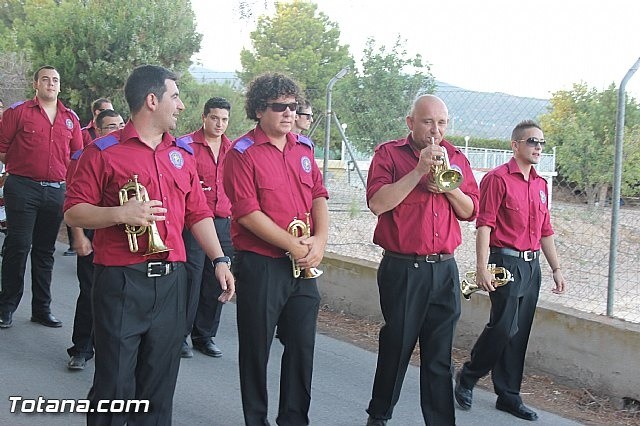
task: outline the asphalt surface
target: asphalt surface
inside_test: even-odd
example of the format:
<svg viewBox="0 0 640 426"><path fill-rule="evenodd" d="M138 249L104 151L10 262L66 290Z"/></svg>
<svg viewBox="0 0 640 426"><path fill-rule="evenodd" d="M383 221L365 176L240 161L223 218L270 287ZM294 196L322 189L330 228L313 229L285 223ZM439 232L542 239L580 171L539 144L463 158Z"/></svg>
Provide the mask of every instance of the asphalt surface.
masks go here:
<svg viewBox="0 0 640 426"><path fill-rule="evenodd" d="M66 350L71 344L72 324L78 289L75 273L75 257L63 257L66 245L59 243L55 256L52 313L63 322L63 328L53 329L30 322L30 281L28 264L24 298L14 316L13 327L0 330L0 426L29 426L33 425L62 426L86 424L84 414L74 413L12 413L10 396L22 398L14 405L35 411L39 396L48 401L55 399L84 399L91 385L94 365L92 359L83 371L70 371L65 367L68 360ZM232 426L243 424L237 361L237 330L235 324L235 305L230 303L223 310L222 321L216 342L225 353L222 358L212 358L195 351L194 358L182 360L173 406L173 425L191 425ZM320 334L317 337L310 417L312 425L333 426L365 426L367 415L365 411L369 400L377 355L352 345ZM487 425L504 426L532 424L495 409L495 395L476 388L473 407L469 412L456 409L457 425ZM419 405L419 369L410 365L405 379L401 396L389 425L424 425ZM280 357L283 348L276 339L272 347L268 376L269 396L269 420L274 426L277 413ZM567 426L581 424L538 409L539 419L537 425ZM40 407L47 407L47 403L41 403Z"/></svg>

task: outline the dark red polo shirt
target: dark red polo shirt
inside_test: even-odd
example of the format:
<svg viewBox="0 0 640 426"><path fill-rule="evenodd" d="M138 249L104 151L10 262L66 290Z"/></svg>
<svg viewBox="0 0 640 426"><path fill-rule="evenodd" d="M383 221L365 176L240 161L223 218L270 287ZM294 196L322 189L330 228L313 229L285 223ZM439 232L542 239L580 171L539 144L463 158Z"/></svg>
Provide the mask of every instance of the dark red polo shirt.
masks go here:
<svg viewBox="0 0 640 426"><path fill-rule="evenodd" d="M535 168L532 168L527 182L513 157L509 162L497 167L484 176L480 184L480 208L476 226L491 226L490 246L511 248L519 251L538 250L541 246L540 241L542 237L553 235L548 204L548 190L547 181L538 174Z"/></svg>
<svg viewBox="0 0 640 426"><path fill-rule="evenodd" d="M197 171L203 188L206 188L204 192L207 202L215 217L227 217L231 216L231 203L224 190L223 179L224 166L226 154L231 145L231 141L223 134L217 162L214 156L213 152L206 141L203 128L177 139L180 141L191 144L197 165Z"/></svg>
<svg viewBox="0 0 640 426"><path fill-rule="evenodd" d="M6 165L8 173L29 178L36 181L55 182L64 181L68 164L72 153L82 148L82 140L81 129L77 115L58 100L57 105L58 110L55 121L52 126L45 111L40 106L38 99L34 99L17 103L5 111L0 129L0 153L6 153Z"/></svg>
<svg viewBox="0 0 640 426"><path fill-rule="evenodd" d="M148 235L138 236L139 253L130 252L124 224L96 230L93 244L95 251L94 263L109 266L123 266L154 259L165 259L171 261L186 261L186 256L182 235L182 229L212 215L207 205L196 170L192 149L187 144L177 145L173 136L165 132L162 141L155 151L141 142L133 125L130 121L125 128L98 139L84 149L71 183L68 187L64 207L65 211L76 204L83 203L106 207L119 205L119 190L137 173L139 183L146 187L150 199L161 200L167 211L166 220L156 222L161 239L172 251L150 256L143 256L148 246Z"/></svg>
<svg viewBox="0 0 640 426"><path fill-rule="evenodd" d="M460 189L473 200L474 214L469 218L463 219L458 217L444 194L431 193L427 188L427 176L424 176L416 186L401 203L393 209L380 215L374 233L373 241L384 249L404 254L425 255L439 253L453 253L462 242L461 231L458 220L473 221L477 215L479 194L478 187L469 163L463 153L445 140L440 143L447 151L451 167L463 172L463 180ZM394 183L413 170L418 163L420 152L411 147L409 141L410 135L406 138L387 142L376 147L368 174L367 187L367 202L382 186Z"/></svg>
<svg viewBox="0 0 640 426"><path fill-rule="evenodd" d="M328 198L328 193L322 182L322 176L314 159L313 143L305 136L288 133L286 146L283 153L272 144L258 125L256 128L235 141L227 154L224 173L224 186L232 205L232 223L231 232L233 244L236 250L253 252L274 258L285 256L285 251L262 240L238 223L237 219L255 211L261 211L273 220L281 228L286 229L290 223L295 218L305 221L307 212L311 213L312 201L321 197ZM310 217L312 231L313 236L313 223Z"/></svg>

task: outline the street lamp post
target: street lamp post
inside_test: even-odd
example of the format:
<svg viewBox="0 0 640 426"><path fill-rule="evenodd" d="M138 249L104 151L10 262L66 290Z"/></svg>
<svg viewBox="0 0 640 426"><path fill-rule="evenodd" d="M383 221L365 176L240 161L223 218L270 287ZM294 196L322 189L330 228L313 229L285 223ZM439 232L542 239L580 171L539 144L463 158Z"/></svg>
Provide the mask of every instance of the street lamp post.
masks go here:
<svg viewBox="0 0 640 426"><path fill-rule="evenodd" d="M465 142L465 156L469 157L468 156L468 145L470 138L469 136L465 136L464 138Z"/></svg>
<svg viewBox="0 0 640 426"><path fill-rule="evenodd" d="M327 86L326 103L325 141L324 150L323 173L323 183L327 186L328 171L330 138L331 118L333 113L331 109L331 97L333 86L337 81L345 76L349 72L349 67L344 67L330 80Z"/></svg>

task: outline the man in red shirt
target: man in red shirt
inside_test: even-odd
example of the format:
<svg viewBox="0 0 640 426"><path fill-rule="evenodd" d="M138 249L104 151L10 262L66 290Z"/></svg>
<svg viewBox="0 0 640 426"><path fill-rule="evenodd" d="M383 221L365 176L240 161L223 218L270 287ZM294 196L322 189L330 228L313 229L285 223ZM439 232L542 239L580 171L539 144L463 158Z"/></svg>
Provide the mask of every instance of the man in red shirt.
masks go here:
<svg viewBox="0 0 640 426"><path fill-rule="evenodd" d="M198 174L209 206L214 216L214 222L219 240L225 254L233 259L234 251L230 235L231 204L226 194L222 183L225 157L232 143L225 134L228 124L231 105L225 98L213 97L205 103L202 118L203 126L198 130L178 139L190 144L194 152ZM213 340L218 331L223 304L218 301L221 289L215 281L213 266L200 247L189 230L185 229L183 236L187 253L187 261L186 265L189 278L187 316L187 335L191 334L193 347L206 355L213 357L222 357L222 352ZM182 358L191 358L193 354L185 339L182 345L181 354Z"/></svg>
<svg viewBox="0 0 640 426"><path fill-rule="evenodd" d="M97 128L96 121L98 114L105 110L113 110L113 106L110 100L105 98L99 98L93 102L91 107L92 113L92 119L86 126L82 128L83 142L83 146L86 146L90 143L95 139L100 136L100 134Z"/></svg>
<svg viewBox="0 0 640 426"><path fill-rule="evenodd" d="M223 303L231 299L235 291L234 280L229 269L230 262L221 249L195 166L192 149L187 145L177 143L169 131L175 129L178 115L184 108L176 83L177 76L163 67L144 65L133 69L123 89L132 116L124 128L97 140L84 149L65 200L65 221L71 226L95 229L93 243L95 268L92 298L94 324L95 370L93 384L88 397L94 409L101 400L148 400L151 408L145 413L100 413L94 410L88 413L87 425L120 424L171 425L173 397L180 359L180 344L184 338L186 311L186 273L183 262L187 259L181 233L186 224L207 255L214 260L215 274L224 291L220 298ZM145 230L136 237L134 231ZM134 188L136 180L142 187Z"/></svg>
<svg viewBox="0 0 640 426"><path fill-rule="evenodd" d="M287 333L279 337L284 345L280 382L280 403L276 422L281 425L308 425L316 326L320 297L315 278L294 277L294 265L302 271L316 267L322 260L328 236L328 194L322 183L322 176L314 160L314 144L304 136L291 133L300 91L296 82L281 74L263 74L252 81L246 93L245 109L248 118L257 121L255 129L236 140L227 154L224 175L224 186L232 206L232 241L236 250L234 267L238 280L237 317L239 341L239 369L245 425L268 425L266 369L276 324L285 328ZM295 219L309 223L309 232L302 236L295 236L287 230Z"/></svg>
<svg viewBox="0 0 640 426"><path fill-rule="evenodd" d="M517 124L512 133L511 147L514 154L511 160L486 174L480 184L480 207L477 222L476 251L476 282L480 288L490 292L491 310L489 322L473 347L470 360L465 363L456 378L455 397L461 408L468 410L472 404L472 390L479 379L491 371L495 391L497 395L496 408L523 419L533 421L538 418L537 413L523 404L520 393L526 350L537 303L541 282L539 255L542 250L552 270L555 287L552 291L559 294L565 291L565 281L561 271L553 238L548 201L548 188L546 180L538 174L533 166L539 162L545 142L542 130L538 124L529 119ZM488 262L511 271L514 281L497 288L492 284L492 277L487 268Z"/></svg>
<svg viewBox="0 0 640 426"><path fill-rule="evenodd" d="M311 105L309 101L303 98L300 103L296 112L296 118L292 130L293 133L299 133L308 132L313 122L313 114Z"/></svg>
<svg viewBox="0 0 640 426"><path fill-rule="evenodd" d="M59 327L63 324L51 314L51 282L54 259L55 244L63 217L62 207L65 193L65 177L71 154L82 148L82 138L77 114L57 100L60 89L60 76L56 69L50 66L44 66L35 71L33 86L36 92L34 99L13 104L4 114L0 131L0 160L6 164L6 170L9 174L4 187L4 197L8 228L2 262L0 305L0 329L12 326L12 315L17 308L24 291L24 273L28 255L31 250L32 296L32 321L50 327Z"/></svg>
<svg viewBox="0 0 640 426"><path fill-rule="evenodd" d="M459 274L453 251L461 244L461 231L458 221L473 221L477 215L478 188L467 158L444 138L449 119L447 107L441 99L432 95L422 95L415 100L406 121L411 133L405 138L384 143L376 148L368 174L367 199L369 208L378 218L373 241L385 250L378 272L378 283L381 308L385 323L380 332L378 359L371 399L367 411L369 415L367 426L385 425L390 418L401 391L401 385L416 342L420 341L421 371L420 380L422 413L426 424L446 426L455 424L451 364L452 343L456 324L460 314ZM445 193L435 184L432 171L435 166L442 166L446 150L451 168L462 174L462 185Z"/></svg>
<svg viewBox="0 0 640 426"><path fill-rule="evenodd" d="M93 229L85 229L74 227L68 227L73 235L73 251L77 253L76 272L79 284L79 293L76 304L73 327L72 338L73 346L67 349L70 358L66 365L69 370L83 370L86 365L86 361L92 358L94 354L93 345L93 324L91 304L91 293L93 286L93 254L92 241L94 233ZM124 127L123 119L117 112L108 109L99 113L95 120L97 136L101 137ZM83 149L72 154L66 177L67 186L71 185L78 161Z"/></svg>

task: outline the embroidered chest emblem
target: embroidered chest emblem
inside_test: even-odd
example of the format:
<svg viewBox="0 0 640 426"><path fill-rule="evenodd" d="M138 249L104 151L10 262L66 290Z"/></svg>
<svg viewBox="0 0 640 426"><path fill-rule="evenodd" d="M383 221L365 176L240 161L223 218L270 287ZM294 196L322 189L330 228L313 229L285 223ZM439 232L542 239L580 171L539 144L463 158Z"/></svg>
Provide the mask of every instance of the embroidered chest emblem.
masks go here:
<svg viewBox="0 0 640 426"><path fill-rule="evenodd" d="M303 156L301 159L301 164L303 169L306 173L310 173L311 171L311 161L307 156Z"/></svg>
<svg viewBox="0 0 640 426"><path fill-rule="evenodd" d="M182 152L176 151L178 150L173 150L169 152L169 158L174 167L178 169L182 168L184 164L184 159L181 153Z"/></svg>
<svg viewBox="0 0 640 426"><path fill-rule="evenodd" d="M70 130L72 130L74 126L73 125L73 121L69 118L68 117L65 121L66 127Z"/></svg>
<svg viewBox="0 0 640 426"><path fill-rule="evenodd" d="M542 204L546 204L546 195L543 190L540 190L540 199Z"/></svg>

